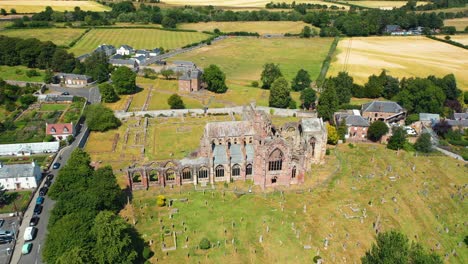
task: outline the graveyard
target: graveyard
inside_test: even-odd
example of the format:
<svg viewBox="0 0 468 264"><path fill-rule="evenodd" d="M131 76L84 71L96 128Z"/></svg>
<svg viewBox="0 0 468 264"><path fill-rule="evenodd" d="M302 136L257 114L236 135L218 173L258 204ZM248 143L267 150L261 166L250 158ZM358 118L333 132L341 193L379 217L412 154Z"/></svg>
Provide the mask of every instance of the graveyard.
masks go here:
<svg viewBox="0 0 468 264"><path fill-rule="evenodd" d="M423 156L410 152L387 150L385 146L370 144L343 144L333 148L324 165L314 165L304 185L263 191L247 182L239 182L196 187L192 185L161 189L153 187L148 190L134 191L121 215L139 231L154 253L150 263L244 263L248 262L263 263L311 263L315 256L319 256L328 263L342 263L359 260L374 240L376 233L396 229L400 230L412 240L417 241L442 256L447 263L464 263L468 257L463 240L467 231L464 214L468 208L464 200L467 186L464 180L467 170L463 163L438 154ZM206 237L210 242L212 248L204 250L200 248L200 241ZM158 207L157 195L163 195L166 199L166 206Z"/></svg>

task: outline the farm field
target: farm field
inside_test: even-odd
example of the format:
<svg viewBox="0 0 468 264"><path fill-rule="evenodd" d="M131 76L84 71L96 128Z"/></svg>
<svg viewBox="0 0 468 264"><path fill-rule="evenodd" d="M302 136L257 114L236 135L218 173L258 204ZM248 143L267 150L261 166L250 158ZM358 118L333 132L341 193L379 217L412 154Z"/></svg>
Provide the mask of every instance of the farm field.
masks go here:
<svg viewBox="0 0 468 264"><path fill-rule="evenodd" d="M336 56L332 63L328 75L337 75L339 71L347 70L351 76L353 76L356 82L361 84L365 83L370 75L375 74L379 74L383 69L387 70L390 75L397 77L426 77L429 75L435 75L440 77L452 73L456 76L458 87L463 90L468 90L468 76L466 73L466 66L468 63L468 51L458 47L423 37L359 37L351 39L347 38L341 40L338 45Z"/></svg>
<svg viewBox="0 0 468 264"><path fill-rule="evenodd" d="M216 28L223 32L234 32L239 31L252 32L256 32L260 34L282 34L287 33L296 34L300 33L305 26L311 26L303 22L283 21L273 22L275 21L260 21L258 22L210 22L190 23L178 25L178 27L184 29L188 29L200 31L212 31Z"/></svg>
<svg viewBox="0 0 468 264"><path fill-rule="evenodd" d="M10 37L25 38L36 38L42 41L51 41L55 44L59 46L66 46L70 44L74 40L84 33L86 29L70 28L33 28L29 29L9 29L0 31L0 35L5 35Z"/></svg>
<svg viewBox="0 0 468 264"><path fill-rule="evenodd" d="M375 1L371 0L369 1L340 1L344 3L347 2L351 4L370 8L391 9L396 7L396 8L404 6L407 2L408 1ZM418 1L416 6L424 5L428 4L428 2Z"/></svg>
<svg viewBox="0 0 468 264"><path fill-rule="evenodd" d="M265 7L266 4L271 2L271 0L191 0L190 5L195 5L203 6L210 5L214 6L231 7L238 7L236 8L243 7ZM295 1L297 3L308 3L326 5L328 6L335 5L340 7L343 6L347 9L350 7L343 5L316 0L284 0L280 2L290 3L289 4ZM171 5L187 5L188 2L185 0L165 0L164 3Z"/></svg>
<svg viewBox="0 0 468 264"><path fill-rule="evenodd" d="M468 45L468 35L454 35L449 37L451 37L451 40L458 42L464 45Z"/></svg>
<svg viewBox="0 0 468 264"><path fill-rule="evenodd" d="M39 76L28 77L26 74L27 71L31 70L31 69L24 66L6 66L2 65L1 67L0 65L0 78L6 80L26 81L29 82L43 82L44 70L34 69L35 70L41 75Z"/></svg>
<svg viewBox="0 0 468 264"><path fill-rule="evenodd" d="M186 60L195 62L199 66L206 67L212 64L216 64L225 72L228 86L241 86L245 88L250 85L252 81L259 81L262 70L265 63L278 63L283 74L288 80L292 80L298 70L302 68L308 71L314 81L320 72L322 63L328 52L333 38L291 39L232 38L230 38L216 43L212 45L172 57L170 61L179 60Z"/></svg>
<svg viewBox="0 0 468 264"><path fill-rule="evenodd" d="M86 11L109 11L110 8L100 4L95 1L65 1L43 0L14 0L16 1L8 0L2 0L0 3L0 8L4 8L8 13L11 8L15 8L18 13L36 13L46 10L44 9L48 6L52 7L54 11L73 11L76 6L79 6L81 10Z"/></svg>
<svg viewBox="0 0 468 264"><path fill-rule="evenodd" d="M150 263L311 263L314 256L319 255L328 263L349 263L358 262L375 238L374 222L379 226L381 231L396 229L407 235L410 240L416 240L443 257L447 252L446 263L466 263L468 254L462 242L467 230L464 224L468 208L462 197L467 170L462 162L443 156L418 157L403 151L397 152L386 149L384 145L370 144L358 144L352 148L343 143L327 159L325 165L313 165L312 174L303 186L293 186L282 195L278 190L268 190L266 194L256 187L252 188L252 195L247 191L251 182L241 182L229 183L227 188L220 183L212 190L210 186L204 191L196 191L192 185L164 189L163 196L174 201L172 207L157 207L156 197L162 190L158 188L133 192L132 201L120 214L134 224L146 241L154 241L151 247L155 254ZM161 250L163 236L167 245L174 243L163 234L176 232L177 248L167 254ZM204 251L196 248L203 237L209 238L212 245L211 249ZM325 239L330 243L324 248ZM178 208L177 213L173 213L174 208ZM368 164L372 156L373 162Z"/></svg>
<svg viewBox="0 0 468 264"><path fill-rule="evenodd" d="M457 30L458 31L464 31L467 26L468 26L468 18L464 17L466 18L462 18L450 19L444 20L444 26L454 26Z"/></svg>
<svg viewBox="0 0 468 264"><path fill-rule="evenodd" d="M146 28L144 29L139 28L133 29L98 29L98 28L90 31L69 50L78 56L92 51L99 45L105 43L117 46L125 44L137 49L151 49L161 47L165 49L172 49L179 48L192 43L207 39L209 35L197 32L177 32Z"/></svg>

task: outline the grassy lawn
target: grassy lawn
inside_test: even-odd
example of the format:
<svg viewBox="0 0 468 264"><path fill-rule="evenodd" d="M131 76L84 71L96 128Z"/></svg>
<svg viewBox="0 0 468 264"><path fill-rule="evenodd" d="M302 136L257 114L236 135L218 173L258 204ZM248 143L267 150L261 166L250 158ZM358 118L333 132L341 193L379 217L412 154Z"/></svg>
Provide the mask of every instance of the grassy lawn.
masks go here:
<svg viewBox="0 0 468 264"><path fill-rule="evenodd" d="M9 21L0 21L0 29L2 29L13 24L13 22Z"/></svg>
<svg viewBox="0 0 468 264"><path fill-rule="evenodd" d="M454 26L457 30L458 31L464 31L465 29L468 25L468 18L464 17L466 18L462 18L450 19L444 20L444 25L447 26Z"/></svg>
<svg viewBox="0 0 468 264"><path fill-rule="evenodd" d="M416 240L440 255L456 250L457 256L450 255L445 261L451 263L464 263L468 257L468 252L458 245L466 235L465 221L468 204L462 200L462 193L456 190L465 184L466 172L462 162L443 156L416 157L411 153L391 151L378 144L358 144L354 149L342 144L328 157L325 165L315 165L304 186L294 186L284 192L284 197L278 192L263 193L256 186L252 190L254 194L248 194L238 197L233 194L234 187L246 192L248 183L231 183L227 190L220 184L216 186L216 190L194 191L191 185L183 186L183 190L166 188L163 194L169 199L176 199L172 208L156 206L156 197L162 189L157 188L133 193L132 205L120 212L131 223L136 222L136 227L146 241L153 241L152 249L156 253L151 262L158 263L311 263L314 256L319 255L328 263L358 262L375 238L373 224L378 220L382 231L397 229L404 233L412 240ZM161 250L161 235L167 230L177 232L177 249L167 254ZM207 237L214 246L206 252L196 248L203 237ZM329 240L328 249L324 249L325 237ZM179 212L169 216L174 208ZM181 198L187 198L188 202L180 202ZM396 177L394 182L388 177ZM443 231L446 226L450 232ZM264 239L260 244L260 235ZM306 244L311 250L305 249Z"/></svg>
<svg viewBox="0 0 468 264"><path fill-rule="evenodd" d="M111 9L94 1L74 1L34 0L5 0L7 1L2 0L0 3L0 8L4 8L8 13L13 7L19 13L36 13L46 10L44 9L48 6L52 7L54 11L73 11L76 6L79 6L81 10L86 11L95 11L99 12L104 11L108 11Z"/></svg>
<svg viewBox="0 0 468 264"><path fill-rule="evenodd" d="M11 80L31 82L42 82L43 80L44 71L43 70L35 69L40 75L41 76L36 76L30 77L26 76L26 72L32 69L30 69L24 66L2 66L4 65L0 66L0 78L4 79L5 80Z"/></svg>
<svg viewBox="0 0 468 264"><path fill-rule="evenodd" d="M26 209L28 205L29 200L33 192L29 191L9 191L8 193L7 191L8 199L7 204L5 205L0 206L0 212L1 214L6 213L12 213L17 211L22 211ZM15 210L15 203L17 207Z"/></svg>
<svg viewBox="0 0 468 264"><path fill-rule="evenodd" d="M468 76L466 73L466 65L468 65L468 51L458 47L423 37L359 37L351 39L347 38L341 40L338 45L336 58L332 62L328 75L336 75L341 71L346 70L353 77L356 82L361 84L365 83L370 75L375 74L379 74L384 69L391 75L397 77L426 77L429 75L435 75L441 77L447 74L453 73L457 80L458 87L463 90L468 90ZM347 56L349 49L349 56Z"/></svg>
<svg viewBox="0 0 468 264"><path fill-rule="evenodd" d="M40 111L62 111L66 110L69 106L69 104L41 104L40 109Z"/></svg>
<svg viewBox="0 0 468 264"><path fill-rule="evenodd" d="M11 29L0 31L0 35L5 35L10 37L25 38L36 38L42 41L51 41L55 44L61 46L66 46L81 35L86 29L70 28L33 28L31 29Z"/></svg>
<svg viewBox="0 0 468 264"><path fill-rule="evenodd" d="M161 47L165 49L173 49L182 47L188 44L201 41L208 38L207 34L196 32L176 32L147 28L143 29L139 28L135 29L102 29L96 28L87 33L74 47L69 50L76 55L81 55L92 51L99 45L104 43L113 45L117 47L121 45L126 44L138 49L151 49Z"/></svg>
<svg viewBox="0 0 468 264"><path fill-rule="evenodd" d="M179 28L185 29L189 29L201 31L212 31L217 28L223 32L234 32L239 31L252 32L256 32L260 34L278 34L287 33L296 34L300 33L305 26L311 26L303 22L283 21L257 21L255 22L210 22L190 23L178 25Z"/></svg>

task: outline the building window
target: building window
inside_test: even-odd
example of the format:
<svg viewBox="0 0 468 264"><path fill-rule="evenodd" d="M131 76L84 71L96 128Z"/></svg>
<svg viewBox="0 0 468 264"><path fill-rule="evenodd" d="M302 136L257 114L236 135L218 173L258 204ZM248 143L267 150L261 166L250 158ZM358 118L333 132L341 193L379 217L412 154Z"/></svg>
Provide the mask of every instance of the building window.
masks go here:
<svg viewBox="0 0 468 264"><path fill-rule="evenodd" d="M293 179L296 178L296 166L294 166L292 170L292 172L291 176Z"/></svg>
<svg viewBox="0 0 468 264"><path fill-rule="evenodd" d="M66 133L70 132L69 131L67 127L64 127L63 131Z"/></svg>
<svg viewBox="0 0 468 264"><path fill-rule="evenodd" d="M250 164L249 163L246 167L246 174L247 176L252 175L252 165Z"/></svg>
<svg viewBox="0 0 468 264"><path fill-rule="evenodd" d="M198 172L198 178L201 179L207 179L208 177L208 169L204 167L202 167Z"/></svg>
<svg viewBox="0 0 468 264"><path fill-rule="evenodd" d="M53 126L50 131L52 132L50 133L56 133L56 130Z"/></svg>
<svg viewBox="0 0 468 264"><path fill-rule="evenodd" d="M182 172L182 179L185 180L191 180L192 178L191 170L188 168L184 168Z"/></svg>
<svg viewBox="0 0 468 264"><path fill-rule="evenodd" d="M218 177L224 177L224 167L222 165L218 165L215 170L215 176Z"/></svg>
<svg viewBox="0 0 468 264"><path fill-rule="evenodd" d="M312 156L315 156L315 151L316 141L315 137L312 137L310 140L310 142L312 150Z"/></svg>
<svg viewBox="0 0 468 264"><path fill-rule="evenodd" d="M269 160L269 171L278 171L282 170L283 154L279 149L275 149L270 155Z"/></svg>
<svg viewBox="0 0 468 264"><path fill-rule="evenodd" d="M158 178L158 172L155 170L151 170L149 173L149 181L156 181L160 180Z"/></svg>
<svg viewBox="0 0 468 264"><path fill-rule="evenodd" d="M240 176L240 165L236 164L232 167L232 176L237 177L235 176Z"/></svg>
<svg viewBox="0 0 468 264"><path fill-rule="evenodd" d="M175 171L171 169L169 170L167 170L166 173L166 181L175 181Z"/></svg>

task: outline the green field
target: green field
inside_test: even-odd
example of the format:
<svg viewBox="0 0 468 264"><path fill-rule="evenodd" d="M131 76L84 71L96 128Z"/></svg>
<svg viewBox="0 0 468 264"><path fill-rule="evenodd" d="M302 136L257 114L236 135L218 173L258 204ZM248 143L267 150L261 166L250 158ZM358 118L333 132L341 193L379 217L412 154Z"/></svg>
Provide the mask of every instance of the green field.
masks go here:
<svg viewBox="0 0 468 264"><path fill-rule="evenodd" d="M110 44L118 47L124 44L129 45L136 49L151 49L161 47L165 49L172 49L179 48L192 43L207 39L209 35L197 32L177 32L146 28L144 29L139 28L133 29L98 29L98 28L90 31L69 50L78 56L93 51L99 44Z"/></svg>
<svg viewBox="0 0 468 264"><path fill-rule="evenodd" d="M0 66L0 78L6 80L26 81L27 82L43 82L43 81L44 70L34 69L41 75L39 76L28 77L26 74L27 71L32 70L24 66Z"/></svg>
<svg viewBox="0 0 468 264"><path fill-rule="evenodd" d="M40 111L64 111L71 105L67 104L41 104L40 109Z"/></svg>
<svg viewBox="0 0 468 264"><path fill-rule="evenodd" d="M300 33L305 26L312 26L303 22L283 21L257 21L253 22L207 22L191 23L181 24L177 27L183 29L188 29L200 31L212 31L216 28L223 32L236 32L240 31L249 32L256 32L260 34L282 34L287 33L296 34Z"/></svg>
<svg viewBox="0 0 468 264"><path fill-rule="evenodd" d="M108 11L111 9L94 1L66 1L56 0L58 1L50 0L2 0L0 3L0 8L4 8L8 13L13 8L19 13L36 13L46 10L44 9L48 6L52 7L54 11L73 11L76 6L79 6L81 10L86 11L98 11L96 12L104 11Z"/></svg>
<svg viewBox="0 0 468 264"><path fill-rule="evenodd" d="M314 81L320 73L322 63L326 56L333 39L331 38L323 38L301 39L297 38L277 39L241 38L231 38L216 43L210 46L205 47L173 57L169 61L180 60L185 60L192 61L202 67L206 67L212 64L218 65L226 74L228 86L235 85L246 87L253 81L259 81L262 70L265 63L278 63L283 74L290 81L301 68L307 70Z"/></svg>
<svg viewBox="0 0 468 264"><path fill-rule="evenodd" d="M358 263L375 238L374 223L378 222L381 231L396 229L406 234L411 240L415 240L442 256L449 253L445 263L466 263L468 256L463 240L468 230L465 224L468 205L463 199L467 170L462 162L441 155L416 157L411 153L391 151L379 144L358 144L354 149L342 144L327 159L325 165L313 165L312 174L303 186L292 186L291 190L285 190L284 199L278 191L264 193L254 186L253 193L238 197L233 194L234 186L239 190L247 191L248 183L231 183L226 190L222 184L216 185L216 190L207 189L206 193L194 190L192 185L183 186L183 190L166 188L163 194L169 199L176 199L172 207L159 208L156 204L156 196L161 192L159 188L133 192L133 204L120 213L131 223L136 223L136 227L146 241L153 241L152 249L155 253L151 263L311 263L314 256L319 255L328 263ZM162 234L172 231L177 232L177 250L166 253L161 250ZM207 237L214 246L205 252L196 248L203 237ZM169 215L174 208L178 209L171 219ZM328 248L324 248L325 237L329 242ZM183 198L187 198L189 202L179 202ZM172 241L166 240L167 245L172 245Z"/></svg>
<svg viewBox="0 0 468 264"><path fill-rule="evenodd" d="M10 37L25 38L36 38L42 41L51 41L55 44L61 46L66 46L70 44L74 40L80 36L81 34L85 32L85 29L71 28L34 28L30 29L11 29L0 31L0 35L5 35Z"/></svg>

